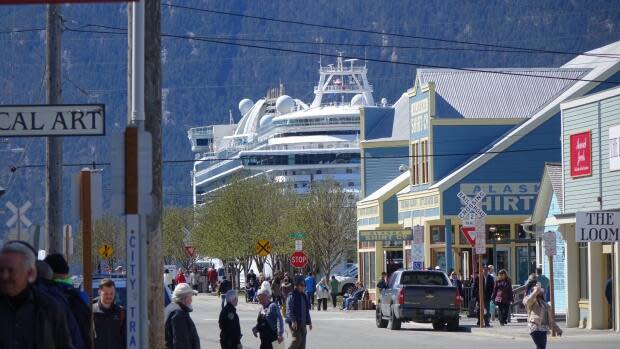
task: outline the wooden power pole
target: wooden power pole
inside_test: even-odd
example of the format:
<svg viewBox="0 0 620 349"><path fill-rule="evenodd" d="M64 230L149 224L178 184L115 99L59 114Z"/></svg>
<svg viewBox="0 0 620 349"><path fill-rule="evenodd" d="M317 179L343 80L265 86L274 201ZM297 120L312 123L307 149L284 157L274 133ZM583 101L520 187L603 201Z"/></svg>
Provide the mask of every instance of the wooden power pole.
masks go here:
<svg viewBox="0 0 620 349"><path fill-rule="evenodd" d="M152 212L147 218L147 244L148 252L149 307L148 311L149 323L149 347L154 349L164 347L164 337L162 329L164 325L163 275L162 268L163 268L161 222L163 207L162 182L162 127L161 58L161 17L160 0L146 0L145 5L145 67L144 71L145 81L144 95L145 99L145 131L150 132L152 136Z"/></svg>
<svg viewBox="0 0 620 349"><path fill-rule="evenodd" d="M48 253L63 253L63 203L62 182L63 172L62 163L63 159L62 150L62 137L47 137L46 142L46 217L45 226L48 239ZM62 88L61 81L61 44L62 26L60 14L60 5L50 4L47 11L46 50L46 64L45 77L47 88L47 104L60 104Z"/></svg>

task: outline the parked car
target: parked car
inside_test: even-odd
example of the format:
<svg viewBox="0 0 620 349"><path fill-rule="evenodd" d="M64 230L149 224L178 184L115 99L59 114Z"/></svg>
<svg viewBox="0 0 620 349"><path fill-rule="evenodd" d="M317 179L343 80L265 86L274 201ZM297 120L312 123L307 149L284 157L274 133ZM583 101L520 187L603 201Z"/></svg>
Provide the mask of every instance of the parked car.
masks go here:
<svg viewBox="0 0 620 349"><path fill-rule="evenodd" d="M402 322L432 323L434 330L443 329L446 324L449 331L457 331L459 326L460 296L457 288L453 285L445 273L440 271L426 271L398 270L391 275L387 287L381 290L380 299L376 309L376 325L380 328L388 327L392 330L400 330Z"/></svg>

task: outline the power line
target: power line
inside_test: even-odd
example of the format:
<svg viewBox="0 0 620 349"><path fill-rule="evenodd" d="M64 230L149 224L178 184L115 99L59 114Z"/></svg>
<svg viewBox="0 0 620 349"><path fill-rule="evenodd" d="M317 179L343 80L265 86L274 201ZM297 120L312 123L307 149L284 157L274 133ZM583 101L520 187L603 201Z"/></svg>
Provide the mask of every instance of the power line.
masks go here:
<svg viewBox="0 0 620 349"><path fill-rule="evenodd" d="M239 13L216 10L188 6L168 3L162 3L162 6L200 12L223 15L260 20L299 25L338 30L361 33L385 36L390 36L447 43L497 48L526 51L531 51L541 53L547 53L567 55L581 55L603 57L618 57L618 55L614 55L582 53L567 51L560 51L521 47L504 45L490 44L478 42L457 40L415 35L411 35L391 32L382 32L366 29L342 27L343 26L326 25L307 22L270 17L243 14Z"/></svg>
<svg viewBox="0 0 620 349"><path fill-rule="evenodd" d="M617 85L620 85L620 81L572 78L568 77L550 76L510 71L491 70L487 69L467 68L439 65L379 59L347 55L343 56L335 54L300 50L248 44L235 43L221 40L209 39L199 36L192 36L161 33L162 37L205 42L235 46L268 50L292 53L332 57L336 58L341 57L362 60L379 63L393 64L417 67L423 67L441 69L448 69L480 73L485 73L538 78L560 80L588 82L592 82ZM82 30L70 28L65 29L70 32L119 35L125 35L126 33L114 31L106 31Z"/></svg>
<svg viewBox="0 0 620 349"><path fill-rule="evenodd" d="M519 149L511 150L474 152L452 153L439 154L417 155L403 155L367 156L360 156L359 160L374 159L412 158L429 158L440 157L463 156L472 156L486 154L522 153L527 153L541 151L561 150L561 147L542 147L540 148ZM242 158L236 157L231 157L227 158L205 159L173 159L163 160L163 164L174 164L193 163L202 161L206 162L210 162L230 160L242 160ZM86 162L84 163L66 163L61 166L67 167L90 166L111 166L110 162ZM41 168L45 167L45 164L32 164L28 165L12 166L12 170L27 168Z"/></svg>

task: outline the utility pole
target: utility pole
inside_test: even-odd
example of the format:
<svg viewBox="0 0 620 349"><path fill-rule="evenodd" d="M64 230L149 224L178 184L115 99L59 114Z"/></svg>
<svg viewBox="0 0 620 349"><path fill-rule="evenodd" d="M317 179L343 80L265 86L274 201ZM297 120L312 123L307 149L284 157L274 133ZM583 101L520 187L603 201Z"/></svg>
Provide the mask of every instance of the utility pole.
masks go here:
<svg viewBox="0 0 620 349"><path fill-rule="evenodd" d="M48 237L48 253L63 253L63 222L62 177L63 172L62 163L63 159L62 148L62 137L47 137L46 142L46 217L45 226ZM62 88L61 81L61 46L62 24L60 14L60 5L50 4L47 11L46 50L46 64L45 77L47 88L47 104L60 104Z"/></svg>
<svg viewBox="0 0 620 349"><path fill-rule="evenodd" d="M161 15L160 0L145 0L145 88L144 92L146 121L144 129L152 135L152 212L147 218L147 243L149 254L148 264L149 296L149 348L157 349L164 347L164 338L162 329L164 325L163 292L163 280L162 271L163 261L161 251L162 242L161 221L163 208L162 181L162 127L161 60Z"/></svg>

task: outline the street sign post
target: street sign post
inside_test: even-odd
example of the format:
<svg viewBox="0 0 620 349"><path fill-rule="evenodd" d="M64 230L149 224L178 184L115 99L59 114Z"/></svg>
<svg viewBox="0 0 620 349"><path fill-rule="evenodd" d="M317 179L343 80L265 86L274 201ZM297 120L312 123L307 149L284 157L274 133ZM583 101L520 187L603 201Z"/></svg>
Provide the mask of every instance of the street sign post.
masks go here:
<svg viewBox="0 0 620 349"><path fill-rule="evenodd" d="M296 268L305 268L308 262L308 258L306 254L302 251L296 251L291 255L290 260L292 266Z"/></svg>
<svg viewBox="0 0 620 349"><path fill-rule="evenodd" d="M305 236L304 233L300 232L293 232L295 233L290 233L289 236L292 239L299 240L304 239Z"/></svg>
<svg viewBox="0 0 620 349"><path fill-rule="evenodd" d="M303 240L295 240L295 251L302 251L303 249Z"/></svg>
<svg viewBox="0 0 620 349"><path fill-rule="evenodd" d="M553 260L556 253L556 233L552 231L548 231L544 233L543 237L545 248L545 254L548 258L549 270L549 286L550 302L551 306L552 314L555 318L555 310L554 287L554 271ZM556 336L555 330L552 327L552 336Z"/></svg>
<svg viewBox="0 0 620 349"><path fill-rule="evenodd" d="M481 201L487 194L483 191L478 191L473 199L469 198L465 193L460 192L456 195L464 205L458 216L462 221L462 226L461 230L474 249L478 257L478 285L484 285L483 284L482 255L486 252L486 241L485 220L486 214L481 207ZM479 302L479 321L480 327L483 327L484 321L485 306L484 302ZM478 300L484 300L483 287L479 286ZM472 267L474 263L474 257L472 253Z"/></svg>
<svg viewBox="0 0 620 349"><path fill-rule="evenodd" d="M415 270L422 270L424 265L424 228L420 225L416 225L413 229L413 237L411 250L412 256L412 268Z"/></svg>
<svg viewBox="0 0 620 349"><path fill-rule="evenodd" d="M262 239L257 242L257 243L255 247L256 253L258 255L262 257L266 257L267 256L271 253L272 247L271 243L267 240Z"/></svg>
<svg viewBox="0 0 620 349"><path fill-rule="evenodd" d="M0 137L78 136L105 136L105 106L101 104L85 104L83 105L10 105L0 106Z"/></svg>

